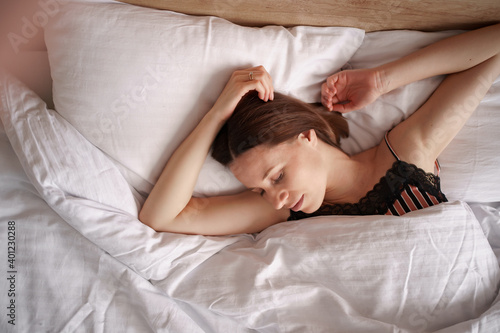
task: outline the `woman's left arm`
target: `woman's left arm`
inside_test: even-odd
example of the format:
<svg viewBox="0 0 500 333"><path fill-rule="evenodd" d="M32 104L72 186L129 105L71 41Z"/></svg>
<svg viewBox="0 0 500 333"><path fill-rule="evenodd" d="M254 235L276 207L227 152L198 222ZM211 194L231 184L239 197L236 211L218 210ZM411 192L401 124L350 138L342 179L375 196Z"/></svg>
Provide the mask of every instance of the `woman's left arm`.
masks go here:
<svg viewBox="0 0 500 333"><path fill-rule="evenodd" d="M380 96L406 84L437 75L456 73L469 69L491 58L500 52L500 23L450 37L429 45L402 58L374 68L342 71L329 77L322 86L322 102L328 109L343 112L348 112L359 109L372 102Z"/></svg>
<svg viewBox="0 0 500 333"><path fill-rule="evenodd" d="M466 70L447 76L428 100L413 114L407 119L395 127L389 134L391 143L402 159L416 165L429 172L434 170L434 161L460 130L475 110L491 86L493 82L500 74L500 56L498 52L486 60Z"/></svg>
<svg viewBox="0 0 500 333"><path fill-rule="evenodd" d="M425 47L397 60L378 67L377 71L380 76L382 88L381 95L409 83L437 75L456 73L466 70L480 64L496 55L500 53L500 23L475 30L470 31L441 40Z"/></svg>

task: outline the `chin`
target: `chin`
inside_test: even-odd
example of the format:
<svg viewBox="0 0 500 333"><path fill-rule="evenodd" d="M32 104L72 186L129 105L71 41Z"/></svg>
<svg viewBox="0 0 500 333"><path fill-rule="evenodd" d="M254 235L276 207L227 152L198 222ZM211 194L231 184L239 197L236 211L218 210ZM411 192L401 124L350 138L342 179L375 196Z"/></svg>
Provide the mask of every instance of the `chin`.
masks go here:
<svg viewBox="0 0 500 333"><path fill-rule="evenodd" d="M306 207L302 207L301 211L304 213L309 214L316 212L322 205L322 200L321 202L312 204L312 205L310 204Z"/></svg>

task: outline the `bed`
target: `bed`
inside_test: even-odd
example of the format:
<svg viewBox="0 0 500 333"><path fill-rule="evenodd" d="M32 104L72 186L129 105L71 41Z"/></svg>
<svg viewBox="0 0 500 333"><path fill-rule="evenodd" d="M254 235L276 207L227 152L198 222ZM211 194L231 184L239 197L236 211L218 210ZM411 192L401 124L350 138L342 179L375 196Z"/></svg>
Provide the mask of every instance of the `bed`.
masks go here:
<svg viewBox="0 0 500 333"><path fill-rule="evenodd" d="M103 0L77 1L44 0L32 4L27 13L18 10L10 19L14 24L5 33L12 56L3 58L0 85L0 216L2 271L1 332L500 332L500 174L500 77L465 126L440 157L442 187L450 202L402 216L322 217L280 223L256 234L215 237L157 233L137 220L137 214L169 155L208 110L234 69L263 63L273 77L275 89L312 103L318 101L320 85L328 75L346 68L367 68L390 61L438 40L470 29L500 21L500 4L496 1L444 1L437 4L416 1L360 2L334 1L206 1L128 0L124 3ZM352 135L341 144L351 154L379 143L384 133L421 105L444 78L436 76L395 90L366 108L347 115ZM235 193L243 188L228 171L208 157L196 186L196 196Z"/></svg>

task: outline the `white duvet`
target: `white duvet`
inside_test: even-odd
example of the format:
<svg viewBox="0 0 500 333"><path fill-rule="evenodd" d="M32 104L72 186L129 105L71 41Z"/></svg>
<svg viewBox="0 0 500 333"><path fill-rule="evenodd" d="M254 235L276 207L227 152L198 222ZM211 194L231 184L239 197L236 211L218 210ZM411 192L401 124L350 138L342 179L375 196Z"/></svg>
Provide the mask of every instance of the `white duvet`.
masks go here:
<svg viewBox="0 0 500 333"><path fill-rule="evenodd" d="M0 158L2 240L7 239L7 222L16 221L16 298L2 297L4 313L11 298L16 302L15 327L8 323L9 317L2 314L0 324L4 331L126 332L498 332L500 328L500 270L497 256L500 246L500 215L498 205L470 204L457 200L398 217L375 216L353 217L320 217L275 225L258 234L226 237L189 236L154 232L136 219L143 198L131 184L121 164L91 143L71 124L54 111L48 110L38 97L13 78L4 73L1 80L1 118L5 132L1 136ZM349 63L360 67L369 57L372 64L399 54L378 48L362 48ZM440 80L436 79L413 85L416 103L427 95ZM497 82L478 111L486 113L500 103ZM374 114L400 100L395 94L381 98L372 108ZM363 45L387 41L389 32L366 36ZM403 39L413 32L392 32L391 36ZM354 149L365 141L354 137L349 145ZM419 42L431 42L437 35L420 36ZM1 290L9 290L9 282L2 278ZM459 188L459 182L452 180L449 186ZM490 165L490 173L494 174L498 165Z"/></svg>
<svg viewBox="0 0 500 333"><path fill-rule="evenodd" d="M348 332L434 331L483 316L485 322L497 317L500 309L491 306L497 296L500 273L497 260L478 222L466 204L459 202L448 203L401 217L321 217L300 222L288 222L274 226L255 236L212 237L157 234L136 220L137 204L130 188L110 160L88 142L55 112L40 107L39 102L17 82L3 80L3 102L12 109L2 109L2 119L11 144L32 183L54 212L41 202L28 183L17 187L20 198L6 198L15 205L5 207L10 214L2 218L16 220L18 240L28 246L28 251L19 246L19 277L36 277L36 272L28 272L30 261L23 252L36 252L35 244L56 253L57 260L44 259L37 268L48 271L63 266L67 275L50 275L51 283L86 285L85 276L97 268L96 275L115 278L115 284L104 287L101 282L93 283L86 303L64 327L88 325L99 331L98 318L106 312L105 298L114 300L125 292L127 306L135 310L151 311L146 303L160 301L165 307L158 315L162 324L181 321L186 325L192 325L182 307L217 322L230 318L229 324L265 332L329 332L332 328ZM35 324L22 313L48 301L41 293L33 305L20 307L19 327L31 328ZM23 177L12 160L5 167L7 177ZM55 244L39 244L37 238L55 230ZM72 251L84 252L78 255L85 264L81 266L66 258ZM20 295L38 295L29 285L18 285ZM64 220L98 247L92 246L69 229ZM4 139L3 156L13 157L8 144ZM34 219L43 221L42 227L29 228ZM8 99L19 94L23 96L15 104ZM14 179L5 178L6 189ZM63 304L69 295L59 295ZM116 331L111 326L101 331ZM180 309L172 299L183 304ZM44 282L33 288L44 288ZM139 317L141 326L145 318Z"/></svg>

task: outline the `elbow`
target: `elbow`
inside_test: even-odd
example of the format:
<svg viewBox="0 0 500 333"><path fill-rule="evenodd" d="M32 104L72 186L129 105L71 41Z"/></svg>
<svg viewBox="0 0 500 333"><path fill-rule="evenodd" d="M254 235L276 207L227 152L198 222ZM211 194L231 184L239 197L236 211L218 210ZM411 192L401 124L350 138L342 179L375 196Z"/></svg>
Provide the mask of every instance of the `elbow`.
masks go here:
<svg viewBox="0 0 500 333"><path fill-rule="evenodd" d="M150 206L145 205L139 212L138 217L139 221L152 229L157 232L181 233L184 234L193 234L191 225L187 223L185 218L180 218L180 214L176 216L173 216L165 212L159 212L156 210L152 210Z"/></svg>
<svg viewBox="0 0 500 333"><path fill-rule="evenodd" d="M152 220L148 214L145 209L141 209L138 216L139 221L148 226L156 231L158 231L155 227L155 226Z"/></svg>
<svg viewBox="0 0 500 333"><path fill-rule="evenodd" d="M164 227L164 220L162 224L157 217L151 215L151 213L146 210L144 208L140 210L138 217L139 221L151 228L157 232L161 232L166 231Z"/></svg>

